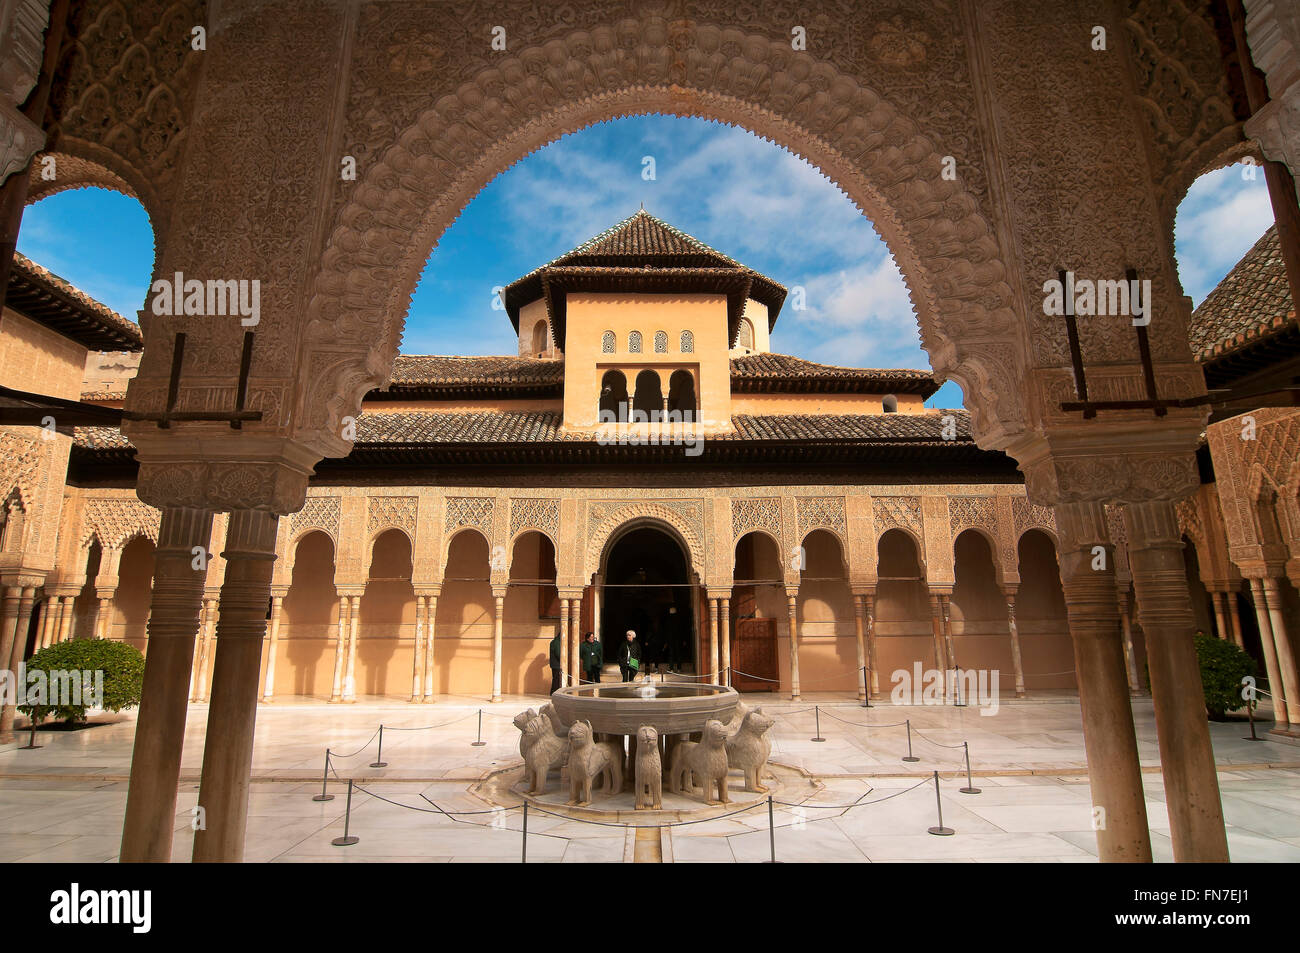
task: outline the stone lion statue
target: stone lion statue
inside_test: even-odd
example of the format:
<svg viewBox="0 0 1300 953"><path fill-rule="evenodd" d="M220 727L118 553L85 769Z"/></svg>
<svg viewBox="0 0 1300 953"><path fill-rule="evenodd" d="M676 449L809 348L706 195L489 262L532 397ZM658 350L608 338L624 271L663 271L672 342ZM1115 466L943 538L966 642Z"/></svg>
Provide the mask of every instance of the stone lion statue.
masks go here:
<svg viewBox="0 0 1300 953"><path fill-rule="evenodd" d="M519 745L520 756L526 761L529 747L536 736L527 733L527 725L537 716L537 712L530 708L514 716L513 723L521 734Z"/></svg>
<svg viewBox="0 0 1300 953"><path fill-rule="evenodd" d="M773 718L764 714L761 707L748 710L736 733L725 741L726 756L730 767L743 770L745 777L745 791L767 794L768 788L761 785L760 781L771 751L771 741L765 736L773 724Z"/></svg>
<svg viewBox="0 0 1300 953"><path fill-rule="evenodd" d="M551 703L547 701L538 711L539 714L543 714L548 717L552 725L552 729L558 737L567 738L569 730L569 728L563 725L558 714Z"/></svg>
<svg viewBox="0 0 1300 953"><path fill-rule="evenodd" d="M743 701L739 701L730 720L725 727L727 738L729 739L735 736L740 729L745 717L751 709Z"/></svg>
<svg viewBox="0 0 1300 953"><path fill-rule="evenodd" d="M636 810L651 809L658 810L662 809L662 762L658 742L658 732L653 726L646 725L639 728L637 734L637 750L635 766Z"/></svg>
<svg viewBox="0 0 1300 953"><path fill-rule="evenodd" d="M570 805L585 806L591 802L593 780L598 776L603 776L604 791L607 796L619 793L622 789L623 779L622 751L612 742L594 742L590 723L576 720L569 730Z"/></svg>
<svg viewBox="0 0 1300 953"><path fill-rule="evenodd" d="M702 787L702 796L707 804L729 803L727 780L726 728L721 721L712 718L705 725L700 742L681 742L674 751L670 775L671 789L674 793L689 792L696 782ZM712 796L715 783L718 795L716 801Z"/></svg>
<svg viewBox="0 0 1300 953"><path fill-rule="evenodd" d="M548 718L538 713L529 721L525 729L521 745L526 767L527 794L537 795L545 793L548 772L553 768L560 768L564 763L568 747L564 739L556 735Z"/></svg>

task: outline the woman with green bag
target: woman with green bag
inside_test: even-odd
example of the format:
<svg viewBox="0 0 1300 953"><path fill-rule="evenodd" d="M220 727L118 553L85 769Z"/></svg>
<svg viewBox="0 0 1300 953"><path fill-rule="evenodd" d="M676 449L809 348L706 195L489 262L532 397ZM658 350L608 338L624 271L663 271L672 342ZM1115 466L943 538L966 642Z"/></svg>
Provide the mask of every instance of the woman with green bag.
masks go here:
<svg viewBox="0 0 1300 953"><path fill-rule="evenodd" d="M636 637L635 631L629 629L626 633L626 639L620 650L619 661L620 670L624 682L630 682L637 676L641 664L642 652L640 644Z"/></svg>

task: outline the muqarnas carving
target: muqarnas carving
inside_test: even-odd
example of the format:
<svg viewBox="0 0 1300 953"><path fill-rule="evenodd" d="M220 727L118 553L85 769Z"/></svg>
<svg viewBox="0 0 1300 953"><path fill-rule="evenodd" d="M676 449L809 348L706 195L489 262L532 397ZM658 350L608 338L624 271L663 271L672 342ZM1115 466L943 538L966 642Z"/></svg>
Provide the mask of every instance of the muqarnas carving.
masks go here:
<svg viewBox="0 0 1300 953"><path fill-rule="evenodd" d="M705 724L701 742L682 742L674 750L671 771L671 790L675 793L689 793L697 783L702 789L701 794L707 804L729 803L727 784L728 761L725 748L726 728L720 720L712 719ZM717 800L712 797L715 783L717 788Z"/></svg>
<svg viewBox="0 0 1300 953"><path fill-rule="evenodd" d="M725 748L729 767L743 770L745 777L745 791L767 794L768 789L761 784L761 778L771 753L771 743L766 734L772 726L773 719L763 713L761 707L747 711L737 732L726 739Z"/></svg>
<svg viewBox="0 0 1300 953"><path fill-rule="evenodd" d="M594 742L590 723L577 720L569 729L570 805L585 806L591 802L593 780L598 776L603 776L603 789L606 797L621 792L623 781L623 753L614 742Z"/></svg>
<svg viewBox="0 0 1300 953"><path fill-rule="evenodd" d="M658 810L662 808L662 762L658 741L658 732L653 726L645 725L638 728L635 767L636 801L635 810L649 809Z"/></svg>

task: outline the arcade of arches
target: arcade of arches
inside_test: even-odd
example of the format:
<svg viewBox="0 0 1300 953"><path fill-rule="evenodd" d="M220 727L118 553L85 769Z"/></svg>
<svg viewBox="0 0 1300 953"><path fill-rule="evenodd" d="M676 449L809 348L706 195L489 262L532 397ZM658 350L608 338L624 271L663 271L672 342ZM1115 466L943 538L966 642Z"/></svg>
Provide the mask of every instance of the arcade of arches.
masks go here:
<svg viewBox="0 0 1300 953"><path fill-rule="evenodd" d="M1183 534L1195 541L1216 628L1260 641L1278 699L1297 698L1282 586L1300 564L1294 459L1295 409L1263 408L1256 417L1273 450L1234 446L1211 426L1215 458L1247 455L1223 511L1227 559L1196 461L1210 403L1173 257L1173 212L1199 173L1247 154L1262 156L1279 220L1295 221L1300 10L1263 0L1193 3L1134 0L1090 10L1069 0L940 0L902 15L890 0L858 0L806 18L767 4L573 4L246 0L211 16L202 0L3 0L5 221L17 221L23 200L92 183L139 196L157 230L156 276L261 281L261 324L193 315L142 315L143 351L117 439L88 438L99 460L133 467L90 487L32 480L85 458L65 434L43 442L6 428L10 485L29 487L6 505L4 639L14 654L75 629L139 640L147 617L147 668L123 835L122 860L168 858L188 697L209 700L201 797L208 825L194 837L196 861L241 858L257 697L300 693L432 696L470 686L494 698L541 684L537 658L549 632L600 623L601 571L632 572L606 544L631 522L669 534L686 560L696 665L726 671L730 628L744 654L775 630L777 677L791 692L860 662L872 675L917 658L1000 668L1019 690L1078 685L1094 801L1106 809L1100 857L1139 862L1152 857L1128 693L1149 670L1176 859L1226 860L1223 817L1190 636L1199 619L1185 571ZM564 353L565 387L534 380L567 427L593 424L601 395L602 331L615 330L615 365L689 370L710 465L694 475L650 482L632 460L585 484L538 452L526 468L449 437L446 467L399 486L379 476L409 441L365 428L392 380L408 299L430 250L467 202L495 176L546 142L601 120L647 112L708 117L743 126L807 158L876 223L907 281L935 378L961 384L969 417L962 413L961 477L808 455L794 474L774 454L752 465L759 416L797 416L769 386L771 354L732 355L746 320L745 348L761 352L786 290L666 227L658 286L633 289L601 237L509 287L505 304L527 353ZM1073 335L1041 306L1043 283L1065 269L1099 280L1149 278L1155 314L1140 342L1127 315L1090 317ZM854 385L859 418L888 415L894 447L941 443L897 374L886 389ZM7 386L76 402L48 385L6 354ZM689 323L694 347L623 349L629 330L677 342ZM1249 578L1258 631L1231 596ZM867 446L882 425L869 422L834 446ZM561 431L520 411L516 435ZM63 171L51 183L30 160L43 150ZM104 317L94 349L129 334ZM506 49L493 48L491 24L507 24ZM63 405L64 418L93 424L94 414ZM662 296L673 297L672 322L656 320ZM196 23L207 25L205 49L189 46ZM1296 706L1276 705L1275 719L1294 724ZM807 49L791 47L794 25L806 28ZM338 175L342 156L356 160L356 178ZM194 568L194 547L211 548L205 569Z"/></svg>

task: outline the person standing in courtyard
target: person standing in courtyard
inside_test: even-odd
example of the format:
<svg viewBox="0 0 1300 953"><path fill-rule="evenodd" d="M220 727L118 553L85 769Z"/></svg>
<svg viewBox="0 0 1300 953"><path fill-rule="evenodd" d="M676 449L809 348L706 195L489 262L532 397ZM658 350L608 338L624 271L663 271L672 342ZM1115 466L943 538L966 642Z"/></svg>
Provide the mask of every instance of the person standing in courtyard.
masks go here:
<svg viewBox="0 0 1300 953"><path fill-rule="evenodd" d="M560 635L557 631L549 646L549 662L551 673L551 686L550 690L552 694L560 689L562 682L561 654Z"/></svg>
<svg viewBox="0 0 1300 953"><path fill-rule="evenodd" d="M632 681L637 675L640 669L642 656L642 650L634 630L627 630L624 644L620 647L619 660L620 671L624 682Z"/></svg>
<svg viewBox="0 0 1300 953"><path fill-rule="evenodd" d="M601 669L603 658L603 653L600 643L596 640L594 631L588 631L580 648L580 656L582 676L587 682L599 683L601 679Z"/></svg>

